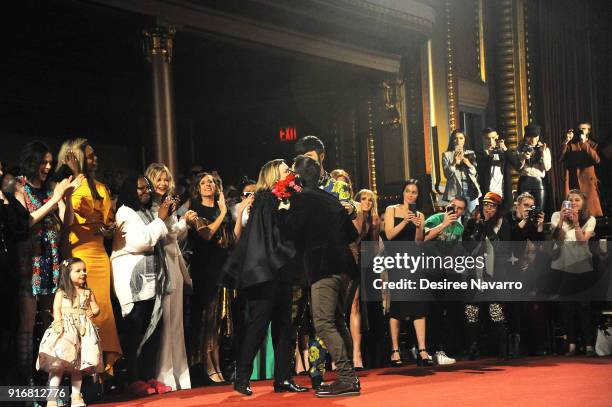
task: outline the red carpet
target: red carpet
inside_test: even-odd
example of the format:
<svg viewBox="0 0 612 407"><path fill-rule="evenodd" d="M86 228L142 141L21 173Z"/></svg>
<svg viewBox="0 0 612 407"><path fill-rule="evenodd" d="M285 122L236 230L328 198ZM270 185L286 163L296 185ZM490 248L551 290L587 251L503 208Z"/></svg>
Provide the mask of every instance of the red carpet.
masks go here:
<svg viewBox="0 0 612 407"><path fill-rule="evenodd" d="M111 406L176 407L220 405L224 407L240 406L245 407L259 406L266 407L365 406L369 407L378 406L388 407L397 406L479 406L496 407L515 406L519 407L548 406L612 407L612 358L579 358L541 357L520 359L505 363L488 360L469 362L460 362L453 366L430 368L419 368L412 366L396 369L379 369L360 372L362 396L330 399L316 399L312 391L300 394L274 394L270 381L252 382L254 396L245 397L233 391L230 386L214 387L204 387L128 401L111 401L96 406ZM296 377L297 382L304 385L310 381L305 377Z"/></svg>

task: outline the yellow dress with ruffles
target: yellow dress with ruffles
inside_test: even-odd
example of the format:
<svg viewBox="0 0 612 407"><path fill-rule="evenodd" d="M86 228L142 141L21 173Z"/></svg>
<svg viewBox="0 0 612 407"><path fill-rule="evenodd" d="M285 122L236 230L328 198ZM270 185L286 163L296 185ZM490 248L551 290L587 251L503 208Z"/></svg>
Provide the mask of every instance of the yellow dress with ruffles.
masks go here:
<svg viewBox="0 0 612 407"><path fill-rule="evenodd" d="M103 183L95 182L96 190L103 199L93 200L88 181L85 179L77 189L73 192L71 201L74 209L74 220L70 229L69 240L72 256L82 259L86 265L88 287L94 292L101 312L95 319L95 323L99 330L102 349L104 353L105 371L112 375L112 367L117 359L121 357L122 352L118 336L110 298L111 282L111 264L104 247L103 236L97 232L101 226L110 224L113 218L112 205L109 191Z"/></svg>

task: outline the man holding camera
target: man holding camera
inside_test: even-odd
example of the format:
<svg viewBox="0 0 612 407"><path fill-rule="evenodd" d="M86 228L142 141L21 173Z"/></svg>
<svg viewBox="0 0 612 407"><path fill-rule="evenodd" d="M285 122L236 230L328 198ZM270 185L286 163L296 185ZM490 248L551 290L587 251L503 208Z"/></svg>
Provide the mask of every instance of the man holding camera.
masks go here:
<svg viewBox="0 0 612 407"><path fill-rule="evenodd" d="M572 189L578 189L587 195L587 206L592 216L602 216L603 214L600 202L598 187L598 181L595 170L595 165L599 164L600 158L597 149L597 143L589 139L591 126L588 122L583 122L578 125L578 130L570 129L566 134L565 140L561 147L561 159L565 167L565 175L564 196Z"/></svg>
<svg viewBox="0 0 612 407"><path fill-rule="evenodd" d="M546 190L544 180L552 165L550 149L545 144L540 141L541 127L536 124L530 124L524 127L524 137L518 147L516 157L516 168L519 172L518 193L529 192L535 199L535 203L539 208L544 208L546 204Z"/></svg>
<svg viewBox="0 0 612 407"><path fill-rule="evenodd" d="M481 133L484 148L480 151L476 151L476 158L478 166L478 180L483 196L488 192L494 192L503 197L502 208L507 211L511 209L512 205L512 176L509 164L514 156L510 152L506 146L504 141L494 129L486 127Z"/></svg>
<svg viewBox="0 0 612 407"><path fill-rule="evenodd" d="M435 214L427 218L424 225L425 231L424 241L435 240L449 242L455 242L461 240L464 229L461 219L467 206L467 201L464 197L456 196L446 208L446 211Z"/></svg>

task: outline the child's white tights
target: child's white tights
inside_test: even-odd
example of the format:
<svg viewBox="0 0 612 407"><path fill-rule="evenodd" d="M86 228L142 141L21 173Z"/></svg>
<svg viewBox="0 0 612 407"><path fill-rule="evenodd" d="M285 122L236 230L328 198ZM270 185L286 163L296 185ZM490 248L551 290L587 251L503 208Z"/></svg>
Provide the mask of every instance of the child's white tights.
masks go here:
<svg viewBox="0 0 612 407"><path fill-rule="evenodd" d="M71 375L72 396L75 397L80 394L82 382L82 374L79 372L73 372ZM54 371L49 373L49 387L59 387L63 376L63 370L58 371Z"/></svg>

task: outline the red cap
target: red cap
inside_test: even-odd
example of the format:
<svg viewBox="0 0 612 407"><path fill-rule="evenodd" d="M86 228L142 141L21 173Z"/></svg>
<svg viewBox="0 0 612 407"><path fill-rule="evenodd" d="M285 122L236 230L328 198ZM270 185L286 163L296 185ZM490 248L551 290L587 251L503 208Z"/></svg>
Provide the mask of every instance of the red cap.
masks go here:
<svg viewBox="0 0 612 407"><path fill-rule="evenodd" d="M498 194L494 192L487 192L484 197L483 202L488 202L493 203L499 206L502 202L502 197Z"/></svg>

